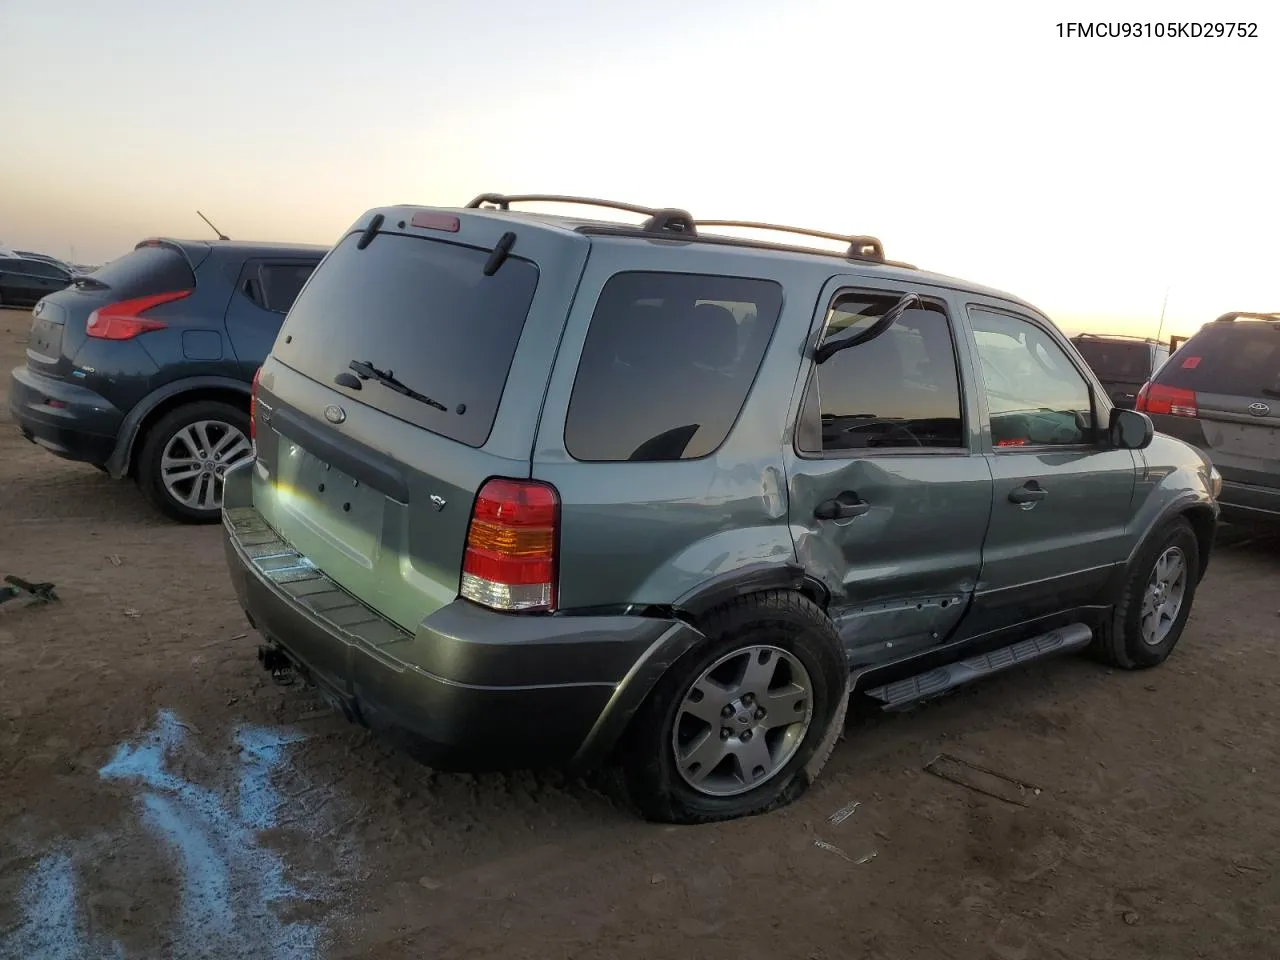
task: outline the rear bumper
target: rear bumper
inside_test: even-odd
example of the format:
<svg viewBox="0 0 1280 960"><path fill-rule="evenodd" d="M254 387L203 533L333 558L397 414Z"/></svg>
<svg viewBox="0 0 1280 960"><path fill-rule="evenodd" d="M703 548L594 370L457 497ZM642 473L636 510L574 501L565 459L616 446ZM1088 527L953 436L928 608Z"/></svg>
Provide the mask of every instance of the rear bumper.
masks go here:
<svg viewBox="0 0 1280 960"><path fill-rule="evenodd" d="M1280 489L1228 481L1224 481L1219 498L1222 520L1228 523L1243 525L1263 525L1280 527Z"/></svg>
<svg viewBox="0 0 1280 960"><path fill-rule="evenodd" d="M459 599L428 616L411 635L347 594L278 537L252 507L228 507L224 514L225 551L234 590L253 627L276 646L354 720L391 733L423 761L439 769L472 771L550 766L591 766L606 758L629 719L667 663L700 635L682 622L637 616L571 616L527 617L496 614Z"/></svg>
<svg viewBox="0 0 1280 960"><path fill-rule="evenodd" d="M9 408L25 438L66 459L104 465L114 450L118 431L124 415L106 399L85 387L44 376L22 365L11 372L9 388Z"/></svg>

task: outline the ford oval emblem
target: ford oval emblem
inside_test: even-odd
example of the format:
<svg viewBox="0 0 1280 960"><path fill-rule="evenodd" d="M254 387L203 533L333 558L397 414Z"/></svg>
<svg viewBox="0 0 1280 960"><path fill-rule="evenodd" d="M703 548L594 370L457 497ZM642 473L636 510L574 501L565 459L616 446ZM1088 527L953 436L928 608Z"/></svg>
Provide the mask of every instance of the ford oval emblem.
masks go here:
<svg viewBox="0 0 1280 960"><path fill-rule="evenodd" d="M1270 406L1262 402L1254 402L1249 405L1248 409L1251 415L1258 417L1267 416L1270 412Z"/></svg>
<svg viewBox="0 0 1280 960"><path fill-rule="evenodd" d="M334 424L340 424L344 422L346 418L346 413L339 405L330 404L324 408L323 414L326 420Z"/></svg>

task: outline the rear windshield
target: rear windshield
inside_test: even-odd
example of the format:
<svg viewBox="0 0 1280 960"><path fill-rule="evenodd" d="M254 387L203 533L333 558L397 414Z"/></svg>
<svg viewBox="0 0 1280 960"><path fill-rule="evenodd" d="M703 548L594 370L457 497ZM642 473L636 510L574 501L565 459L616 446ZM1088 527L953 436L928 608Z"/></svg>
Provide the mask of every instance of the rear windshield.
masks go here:
<svg viewBox="0 0 1280 960"><path fill-rule="evenodd" d="M174 248L163 246L143 246L100 267L90 276L108 285L113 294L128 297L139 297L194 288L197 283L185 257Z"/></svg>
<svg viewBox="0 0 1280 960"><path fill-rule="evenodd" d="M1151 375L1152 347L1141 342L1123 342L1086 338L1075 338L1072 343L1099 379L1144 381Z"/></svg>
<svg viewBox="0 0 1280 960"><path fill-rule="evenodd" d="M407 388L446 407L443 411L422 399L405 396L378 382L367 382L357 399L396 417L476 448L482 446L490 434L515 351L539 280L536 265L512 254L492 277L483 274L491 252L448 242L380 232L364 251L357 248L358 234L348 235L324 260L291 308L272 352L278 359L299 372L329 386L354 361L390 373Z"/></svg>
<svg viewBox="0 0 1280 960"><path fill-rule="evenodd" d="M613 275L600 294L584 346L568 411L565 432L566 450L581 461L669 461L699 458L713 453L724 441L742 409L776 325L782 305L782 288L773 281L692 274L632 272Z"/></svg>
<svg viewBox="0 0 1280 960"><path fill-rule="evenodd" d="M1159 383L1199 392L1252 397L1280 395L1280 330L1280 323L1249 321L1211 323L1182 345L1164 366L1156 379Z"/></svg>

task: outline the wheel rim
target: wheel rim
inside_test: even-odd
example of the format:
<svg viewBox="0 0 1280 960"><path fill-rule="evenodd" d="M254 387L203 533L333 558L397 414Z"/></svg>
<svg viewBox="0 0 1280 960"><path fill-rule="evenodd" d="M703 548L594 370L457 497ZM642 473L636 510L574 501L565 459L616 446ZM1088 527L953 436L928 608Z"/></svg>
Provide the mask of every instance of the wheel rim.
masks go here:
<svg viewBox="0 0 1280 960"><path fill-rule="evenodd" d="M224 473L250 458L252 454L251 443L242 431L234 425L218 420L200 420L181 428L166 443L161 456L161 478L166 491L177 502L191 509L216 510L221 508Z"/></svg>
<svg viewBox="0 0 1280 960"><path fill-rule="evenodd" d="M688 687L677 711L672 734L672 748L677 770L688 785L703 795L722 797L743 793L771 780L789 762L804 739L812 720L812 684L807 670L793 654L775 646L759 645L739 649L715 661Z"/></svg>
<svg viewBox="0 0 1280 960"><path fill-rule="evenodd" d="M1185 555L1181 548L1175 546L1165 550L1156 561L1145 590L1141 616L1141 631L1144 642L1152 646L1159 645L1167 638L1175 623L1183 606L1188 578L1188 569Z"/></svg>

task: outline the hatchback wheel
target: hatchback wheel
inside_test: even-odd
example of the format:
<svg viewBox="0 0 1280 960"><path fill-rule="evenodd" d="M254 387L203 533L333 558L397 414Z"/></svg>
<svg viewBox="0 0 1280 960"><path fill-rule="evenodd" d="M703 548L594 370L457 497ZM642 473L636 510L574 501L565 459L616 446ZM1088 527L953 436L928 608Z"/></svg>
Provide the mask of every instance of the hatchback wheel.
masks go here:
<svg viewBox="0 0 1280 960"><path fill-rule="evenodd" d="M816 776L833 748L846 713L848 673L834 626L818 607L798 594L780 591L744 597L709 616L702 625L710 643L683 656L660 680L632 724L622 759L629 793L646 818L665 822L700 823L759 813L793 802Z"/></svg>
<svg viewBox="0 0 1280 960"><path fill-rule="evenodd" d="M245 411L219 401L200 401L177 408L165 415L148 431L138 458L138 483L149 500L170 518L189 523L209 523L219 520L222 504L224 474L252 457L248 416Z"/></svg>

